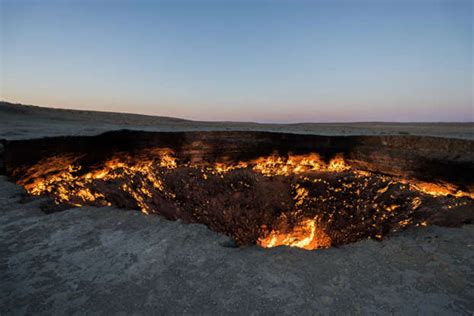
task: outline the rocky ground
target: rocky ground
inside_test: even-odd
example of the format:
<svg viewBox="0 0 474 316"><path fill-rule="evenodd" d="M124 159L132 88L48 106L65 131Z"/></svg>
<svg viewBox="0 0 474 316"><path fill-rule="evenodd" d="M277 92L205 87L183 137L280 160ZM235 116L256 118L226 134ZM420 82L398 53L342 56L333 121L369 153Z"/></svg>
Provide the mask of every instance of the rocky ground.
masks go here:
<svg viewBox="0 0 474 316"><path fill-rule="evenodd" d="M314 251L283 247L264 249L257 246L235 248L229 238L213 232L202 225L168 221L159 216L146 216L138 212L110 208L77 208L47 215L40 210L41 199L25 198L23 190L0 175L0 315L35 314L316 314L474 314L474 225L466 225L459 228L443 228L434 226L407 230L381 242L366 240L341 247ZM2 102L0 106L0 138L17 139L56 135L96 134L102 131L127 127L157 130L211 129L238 129L259 129L261 125L229 123L199 123L172 119L72 112L13 106ZM277 125L280 131L293 131L325 134L413 134L473 139L473 124L361 124L310 125ZM275 128L264 125L265 130Z"/></svg>
<svg viewBox="0 0 474 316"><path fill-rule="evenodd" d="M45 216L39 209L40 200L34 199L21 203L22 189L0 177L0 188L0 314L81 314L88 313L109 314L113 313L162 314L273 314L277 313L290 314L472 314L474 310L474 226L468 225L458 228L429 227L409 230L382 242L368 240L336 248L314 251L282 247L265 250L257 246L234 248L228 238L213 232L202 225L168 221L159 216L146 216L138 212L106 208L77 208Z"/></svg>

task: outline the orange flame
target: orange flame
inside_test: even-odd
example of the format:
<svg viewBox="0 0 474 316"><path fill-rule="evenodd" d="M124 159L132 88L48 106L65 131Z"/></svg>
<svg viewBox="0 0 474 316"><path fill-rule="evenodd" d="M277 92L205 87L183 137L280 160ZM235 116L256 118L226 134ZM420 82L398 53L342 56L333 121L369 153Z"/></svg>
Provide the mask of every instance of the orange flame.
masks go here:
<svg viewBox="0 0 474 316"><path fill-rule="evenodd" d="M69 155L51 157L41 161L36 165L28 169L25 174L17 183L23 186L31 195L40 195L47 192L55 193L56 203L69 202L74 198L78 198L84 202L93 202L99 199L103 200L103 204L109 205L104 195L99 192L92 192L88 185L97 180L106 181L121 178L131 177L136 174L140 174L150 183L145 183L143 179L134 189L125 184L120 188L132 196L143 213L149 214L149 208L145 202L146 197L151 198L151 192L146 188L150 185L156 189L163 191L163 184L156 174L155 160L161 168L173 169L177 167L176 159L171 156L172 152L167 149L153 149L144 151L139 157L132 157L128 155L117 155L104 163L104 167L79 176L74 174L82 168L75 163L80 157L73 157ZM80 206L83 204L75 202L74 205Z"/></svg>
<svg viewBox="0 0 474 316"><path fill-rule="evenodd" d="M311 250L321 248L327 248L331 246L331 239L322 229L318 227L317 218L313 219L305 219L292 227L291 231L288 231L288 224L284 218L277 229L273 229L267 236L258 239L257 244L265 248L270 248L278 246L285 246L296 247Z"/></svg>
<svg viewBox="0 0 474 316"><path fill-rule="evenodd" d="M312 171L324 171L339 172L349 170L350 168L343 159L342 156L338 155L331 160L328 166L323 162L318 154L313 153L305 155L290 155L287 160L284 157L274 156L263 157L252 161L254 171L259 172L267 176L283 175L284 176Z"/></svg>
<svg viewBox="0 0 474 316"><path fill-rule="evenodd" d="M167 198L174 199L176 195L167 188L161 178L165 169L174 169L181 166L201 168L203 178L208 179L209 173L222 175L237 169L248 169L268 177L277 176L288 176L310 172L343 172L351 170L341 155L336 155L327 164L316 154L280 156L273 155L259 158L248 162L218 162L208 165L204 169L196 165L179 165L171 149L155 148L142 151L134 156L124 153L118 153L98 167L80 175L81 167L78 162L82 156L63 155L48 158L25 170L21 170L22 174L17 183L21 185L32 195L51 194L57 203L67 202L78 206L93 202L100 205L112 205L107 200L106 191L101 192L92 185L94 181L112 181L116 179L123 179L119 189L127 193L136 203L143 213L148 214L157 210L150 209L154 195L158 191ZM287 215L283 214L269 230L262 226L262 234L256 243L265 248L285 245L286 246L308 249L326 248L331 246L332 241L318 218L304 218L295 223L295 218L301 218L302 211L309 200L316 198L310 196L310 191L298 184L292 186L294 204ZM406 187L435 197L451 195L455 197L469 197L474 200L474 193L458 191L454 186L447 184L435 184L403 179L395 179L380 175L385 182L384 186L377 190L378 195L386 194L392 185L406 185ZM353 170L351 172L364 180L367 187L370 175L367 171ZM411 201L413 210L422 207L422 200L417 197ZM400 206L394 204L383 206L388 213L395 213ZM336 193L355 184L349 182L341 184L342 187L330 188ZM411 218L400 222L401 226L411 225ZM316 176L313 182L325 181L323 177ZM355 194L360 195L364 188L357 188Z"/></svg>
<svg viewBox="0 0 474 316"><path fill-rule="evenodd" d="M424 182L414 181L411 183L409 183L412 189L422 192L429 195L436 196L446 196L451 195L455 197L468 197L474 200L474 192L465 192L457 189L452 185L447 183L441 184L430 183ZM403 182L407 183L408 181L406 180Z"/></svg>

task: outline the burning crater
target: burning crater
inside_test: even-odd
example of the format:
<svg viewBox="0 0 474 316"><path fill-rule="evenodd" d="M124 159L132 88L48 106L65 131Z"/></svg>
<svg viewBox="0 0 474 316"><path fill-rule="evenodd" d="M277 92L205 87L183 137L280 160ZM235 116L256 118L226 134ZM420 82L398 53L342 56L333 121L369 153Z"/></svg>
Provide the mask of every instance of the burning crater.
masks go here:
<svg viewBox="0 0 474 316"><path fill-rule="evenodd" d="M90 205L137 209L147 214L159 214L169 219L206 224L212 230L231 236L239 245L256 244L265 247L285 245L309 249L337 246L368 238L381 239L390 234L412 226L442 225L455 226L472 222L474 210L473 188L470 176L473 166L472 161L449 157L440 158L438 150L427 152L425 147L435 145L443 151L452 146L452 155L473 148L469 141L431 139L432 144L418 137L338 137L246 132L214 132L154 133L119 131L92 137L51 138L33 141L19 141L6 143L5 164L7 173L31 195L48 195L54 203L48 210L63 209L68 206Z"/></svg>

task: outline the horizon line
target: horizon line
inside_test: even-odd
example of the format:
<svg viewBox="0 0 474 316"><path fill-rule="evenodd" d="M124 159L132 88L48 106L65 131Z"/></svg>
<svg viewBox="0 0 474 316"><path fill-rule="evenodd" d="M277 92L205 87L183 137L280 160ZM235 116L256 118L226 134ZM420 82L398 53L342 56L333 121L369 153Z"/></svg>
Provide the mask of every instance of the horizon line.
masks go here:
<svg viewBox="0 0 474 316"><path fill-rule="evenodd" d="M362 124L366 123L405 124L473 124L474 120L470 121L381 121L377 120L371 121L329 121L323 122L319 121L307 121L285 122L270 122L248 121L217 120L197 120L175 116L170 116L155 114L148 114L140 113L100 110L89 109L67 108L60 107L53 105L48 105L26 104L18 102L13 102L2 99L0 103L5 103L16 106L25 106L34 107L42 109L59 110L69 111L86 112L108 113L112 114L135 115L139 116L168 118L192 122L213 123L242 123L253 124L270 125L274 124L279 125L291 125L314 124Z"/></svg>

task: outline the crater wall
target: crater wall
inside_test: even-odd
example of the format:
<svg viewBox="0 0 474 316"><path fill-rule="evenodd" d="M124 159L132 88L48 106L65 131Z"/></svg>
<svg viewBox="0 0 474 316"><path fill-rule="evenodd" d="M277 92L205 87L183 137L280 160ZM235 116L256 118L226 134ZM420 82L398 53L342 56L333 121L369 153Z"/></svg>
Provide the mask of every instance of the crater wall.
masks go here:
<svg viewBox="0 0 474 316"><path fill-rule="evenodd" d="M107 159L115 152L136 152L146 148L167 147L173 151L178 160L195 162L206 161L216 161L231 162L244 161L272 154L284 155L293 154L318 153L322 159L328 161L337 154L342 154L346 162L355 168L395 176L433 182L447 182L464 191L473 191L474 157L474 142L469 140L413 136L326 136L263 132L150 132L122 130L105 133L97 136L52 137L30 140L3 141L0 145L0 170L8 175L16 168L35 164L43 158L66 153L82 155L81 164L85 165L99 163Z"/></svg>

